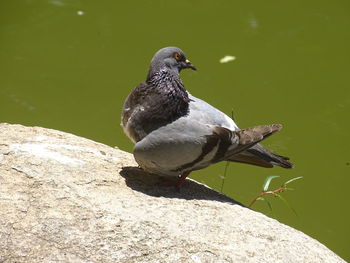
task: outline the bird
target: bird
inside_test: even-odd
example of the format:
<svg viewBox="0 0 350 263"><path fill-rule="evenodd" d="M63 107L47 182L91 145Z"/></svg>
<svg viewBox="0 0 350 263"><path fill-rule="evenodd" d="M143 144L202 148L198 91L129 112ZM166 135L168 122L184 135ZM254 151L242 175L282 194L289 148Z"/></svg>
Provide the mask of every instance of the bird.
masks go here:
<svg viewBox="0 0 350 263"><path fill-rule="evenodd" d="M269 168L276 166L287 168L294 167L287 157L275 154L270 150L258 143L283 128L281 124L259 125L241 130L231 118L210 104L190 94L185 87L180 77L180 72L185 69L197 70L195 66L186 58L185 53L178 47L165 47L156 52L151 61L146 80L135 87L125 100L121 116L121 125L125 133L134 143L133 155L140 168L150 173L172 178L173 185L179 188L185 181L187 176L193 171L205 168L212 164L222 161L239 162Z"/></svg>

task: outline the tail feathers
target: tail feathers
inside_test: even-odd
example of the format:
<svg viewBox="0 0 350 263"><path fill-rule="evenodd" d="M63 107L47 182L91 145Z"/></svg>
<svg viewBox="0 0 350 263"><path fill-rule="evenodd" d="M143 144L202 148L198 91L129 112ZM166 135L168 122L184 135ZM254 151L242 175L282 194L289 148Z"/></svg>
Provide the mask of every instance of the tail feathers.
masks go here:
<svg viewBox="0 0 350 263"><path fill-rule="evenodd" d="M293 168L293 163L289 162L289 158L279 155L273 153L268 149L259 144L256 144L250 148L236 155L233 156L228 160L231 161L243 163L255 165L268 168L272 168L275 164L275 166L279 166L285 168Z"/></svg>
<svg viewBox="0 0 350 263"><path fill-rule="evenodd" d="M259 144L258 143L276 132L282 129L282 125L278 124L271 125L263 125L237 131L236 132L239 138L239 144L230 154L229 161L232 161L250 164L265 167L273 167L274 165L279 166L285 168L292 168L293 164L289 162L289 158L279 155L273 153L268 149Z"/></svg>
<svg viewBox="0 0 350 263"><path fill-rule="evenodd" d="M265 161L262 159L251 154L250 154L246 151L242 152L233 156L229 159L227 160L230 161L237 162L247 164L263 167L268 168L272 168L273 166L274 165L269 162Z"/></svg>
<svg viewBox="0 0 350 263"><path fill-rule="evenodd" d="M274 165L276 165L285 168L292 168L293 166L294 165L290 162L288 157L283 156L272 153L269 149L266 148L261 145L257 144L247 150L247 151L255 156L260 158Z"/></svg>

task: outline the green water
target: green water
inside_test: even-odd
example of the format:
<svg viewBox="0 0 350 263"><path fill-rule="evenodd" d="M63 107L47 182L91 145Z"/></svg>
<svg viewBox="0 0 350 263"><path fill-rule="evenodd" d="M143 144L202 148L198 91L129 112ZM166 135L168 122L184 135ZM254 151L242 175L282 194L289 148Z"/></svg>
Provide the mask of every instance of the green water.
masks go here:
<svg viewBox="0 0 350 263"><path fill-rule="evenodd" d="M349 228L350 216L348 201L350 180L349 120L350 108L349 76L350 56L350 1L305 1L201 1L197 0L177 1L151 0L138 2L51 0L13 0L0 2L0 122L5 122L46 127L66 131L130 151L133 147L120 128L120 112L124 99L134 86L145 79L149 62L155 51L164 46L174 45L183 49L198 71L186 71L182 73L183 82L192 94L205 100L230 115L233 110L237 123L242 128L259 124L282 123L285 129L265 141L265 145L291 158L295 164L295 170L285 170L281 168L267 169L231 163L224 184L223 192L246 204L258 193L265 177L269 175L279 175L283 178L272 181L274 188L291 177L304 176L304 179L293 183L295 190L284 195L298 212L298 218L278 200L271 200L277 219L316 238L345 259L350 260L349 241L350 232ZM220 190L225 163L221 163L201 171L193 172L192 177ZM226 55L236 56L236 60L226 64L220 64L219 59ZM259 203L253 208L272 216L264 203Z"/></svg>

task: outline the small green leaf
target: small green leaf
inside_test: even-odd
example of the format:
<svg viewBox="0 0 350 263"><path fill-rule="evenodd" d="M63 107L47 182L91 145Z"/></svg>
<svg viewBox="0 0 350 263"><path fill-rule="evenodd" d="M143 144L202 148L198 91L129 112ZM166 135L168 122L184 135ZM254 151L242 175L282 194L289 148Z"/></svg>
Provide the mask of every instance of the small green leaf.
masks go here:
<svg viewBox="0 0 350 263"><path fill-rule="evenodd" d="M267 200L265 200L270 210L274 217L274 214L271 203Z"/></svg>
<svg viewBox="0 0 350 263"><path fill-rule="evenodd" d="M256 200L260 200L266 202L266 203L268 206L272 214L274 215L274 214L271 203L266 199L262 197L260 197Z"/></svg>
<svg viewBox="0 0 350 263"><path fill-rule="evenodd" d="M297 180L301 179L304 177L302 176L298 177L296 177L291 179L284 183L284 185L290 184L289 183L294 181Z"/></svg>
<svg viewBox="0 0 350 263"><path fill-rule="evenodd" d="M279 194L275 194L276 198L277 197L285 203L287 207L288 207L293 211L296 216L298 216L297 212L296 211L286 199Z"/></svg>
<svg viewBox="0 0 350 263"><path fill-rule="evenodd" d="M294 191L295 189L294 188L290 188L284 187L284 190L289 190Z"/></svg>
<svg viewBox="0 0 350 263"><path fill-rule="evenodd" d="M263 191L267 191L271 182L271 180L275 178L280 177L280 176L273 175L271 176L266 177L266 178L263 184Z"/></svg>

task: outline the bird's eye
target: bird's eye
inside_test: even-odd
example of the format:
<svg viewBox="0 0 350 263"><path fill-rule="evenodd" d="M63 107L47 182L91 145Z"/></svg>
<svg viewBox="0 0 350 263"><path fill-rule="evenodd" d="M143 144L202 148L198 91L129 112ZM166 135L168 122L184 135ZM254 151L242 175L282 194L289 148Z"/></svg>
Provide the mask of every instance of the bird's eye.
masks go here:
<svg viewBox="0 0 350 263"><path fill-rule="evenodd" d="M181 59L181 55L178 53L174 53L173 57L178 61Z"/></svg>

